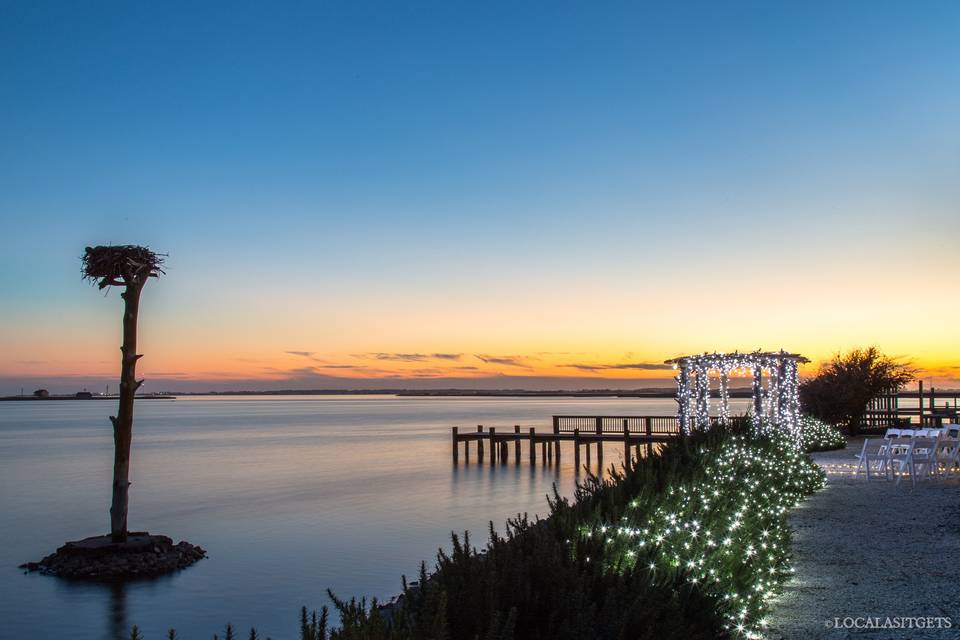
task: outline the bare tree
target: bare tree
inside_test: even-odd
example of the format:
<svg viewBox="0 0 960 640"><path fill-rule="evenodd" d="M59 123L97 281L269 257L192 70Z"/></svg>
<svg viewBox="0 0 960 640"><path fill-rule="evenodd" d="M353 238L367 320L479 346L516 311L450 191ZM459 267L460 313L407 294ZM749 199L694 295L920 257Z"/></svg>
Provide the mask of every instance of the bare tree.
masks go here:
<svg viewBox="0 0 960 640"><path fill-rule="evenodd" d="M837 354L821 365L817 375L803 382L800 387L800 398L804 412L822 420L845 428L848 434L856 435L871 400L893 389L897 389L914 378L915 372L909 365L885 355L876 346L860 349L855 349L845 354Z"/></svg>
<svg viewBox="0 0 960 640"><path fill-rule="evenodd" d="M123 287L124 312L122 326L123 334L118 414L110 418L113 425L115 448L112 500L110 509L111 537L114 542L125 542L128 534L127 524L129 483L129 468L135 392L144 382L136 380L136 363L143 354L137 354L137 329L140 295L148 279L163 274L163 256L141 246L123 245L86 247L82 262L83 278L96 283L100 289L112 286Z"/></svg>

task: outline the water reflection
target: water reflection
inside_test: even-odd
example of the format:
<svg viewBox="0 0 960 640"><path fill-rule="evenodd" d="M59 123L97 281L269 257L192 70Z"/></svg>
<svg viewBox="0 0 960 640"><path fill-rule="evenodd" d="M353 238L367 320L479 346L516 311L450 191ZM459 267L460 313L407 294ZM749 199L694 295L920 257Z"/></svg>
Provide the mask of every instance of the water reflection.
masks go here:
<svg viewBox="0 0 960 640"><path fill-rule="evenodd" d="M117 581L108 586L110 595L108 609L107 640L124 640L129 639L131 626L128 620L127 601L127 595L126 586L123 582Z"/></svg>

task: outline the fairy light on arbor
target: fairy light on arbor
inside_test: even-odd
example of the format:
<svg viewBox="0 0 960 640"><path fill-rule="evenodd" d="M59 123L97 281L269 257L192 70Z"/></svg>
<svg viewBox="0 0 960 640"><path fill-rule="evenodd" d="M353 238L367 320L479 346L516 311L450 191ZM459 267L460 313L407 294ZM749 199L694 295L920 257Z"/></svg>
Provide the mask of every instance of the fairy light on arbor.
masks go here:
<svg viewBox="0 0 960 640"><path fill-rule="evenodd" d="M799 416L798 365L808 360L796 353L759 351L745 354L706 353L666 361L677 369L678 418L684 434L695 434L687 441L696 445L680 448L685 461L660 491L641 491L622 509L580 524L585 561L617 571L646 571L654 579L681 578L716 597L730 637L752 640L763 638L768 622L769 604L793 571L789 561L790 529L786 516L789 510L824 484L825 474L804 452L804 444L832 443L828 426L811 427L810 420ZM711 425L711 380L718 378L719 424L729 423L730 377L752 376L752 418L744 431L708 430Z"/></svg>
<svg viewBox="0 0 960 640"><path fill-rule="evenodd" d="M810 361L803 356L781 350L777 352L727 353L707 353L677 358L665 361L678 369L677 382L678 419L683 433L688 434L695 429L704 430L710 427L711 377L715 375L719 380L719 423L726 424L729 420L729 378L731 374L752 375L752 400L753 414L763 425L775 424L789 433L793 442L799 442L801 433L798 388L798 365ZM767 375L767 388L763 384L763 376Z"/></svg>

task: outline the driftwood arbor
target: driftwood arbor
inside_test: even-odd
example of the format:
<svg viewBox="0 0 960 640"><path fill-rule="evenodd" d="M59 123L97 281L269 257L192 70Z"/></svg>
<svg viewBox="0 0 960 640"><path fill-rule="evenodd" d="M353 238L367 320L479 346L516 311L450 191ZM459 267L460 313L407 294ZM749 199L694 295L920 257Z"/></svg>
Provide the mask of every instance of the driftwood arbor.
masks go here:
<svg viewBox="0 0 960 640"><path fill-rule="evenodd" d="M82 273L85 279L96 283L100 289L112 286L123 287L124 312L122 325L123 335L118 414L110 418L113 425L115 448L114 470L110 513L112 542L125 542L128 534L127 524L129 481L129 469L135 392L144 382L136 380L136 363L142 355L136 353L137 343L137 329L140 295L148 279L162 275L163 257L144 247L128 245L87 247L83 259Z"/></svg>

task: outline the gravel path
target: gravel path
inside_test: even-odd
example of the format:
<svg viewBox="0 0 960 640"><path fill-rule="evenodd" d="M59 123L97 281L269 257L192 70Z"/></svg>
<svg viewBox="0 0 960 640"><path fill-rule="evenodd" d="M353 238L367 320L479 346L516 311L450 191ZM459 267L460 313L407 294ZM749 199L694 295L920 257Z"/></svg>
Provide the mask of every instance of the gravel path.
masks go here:
<svg viewBox="0 0 960 640"><path fill-rule="evenodd" d="M853 440L846 450L814 454L814 458L828 473L827 487L796 509L790 519L794 532L794 565L796 573L772 607L770 638L792 640L859 638L874 640L932 639L941 640L960 639L960 481L956 474L950 479L919 483L913 490L908 480L901 484L853 477L847 467L862 447L862 440ZM933 621L926 625L953 625L949 628L906 628L866 629L844 628L846 618L864 618L854 623L866 626L874 622L898 624L894 617L949 618L951 622Z"/></svg>

